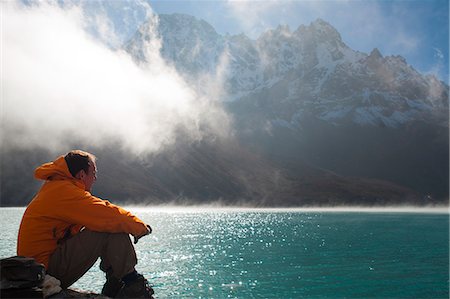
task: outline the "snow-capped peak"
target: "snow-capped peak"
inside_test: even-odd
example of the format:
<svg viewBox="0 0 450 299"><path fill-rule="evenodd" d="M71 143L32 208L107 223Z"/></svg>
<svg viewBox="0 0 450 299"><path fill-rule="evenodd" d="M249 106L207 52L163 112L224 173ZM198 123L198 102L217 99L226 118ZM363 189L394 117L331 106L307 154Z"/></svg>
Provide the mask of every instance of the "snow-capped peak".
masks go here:
<svg viewBox="0 0 450 299"><path fill-rule="evenodd" d="M350 49L343 41L338 31L324 20L318 19L307 26L301 25L293 33L285 24L264 33L257 39L253 40L243 34L221 36L206 22L187 15L173 14L175 15L160 15L159 31L162 41L161 53L163 57L177 68L188 80L201 89L198 77L210 74L210 80L218 80L214 75L219 73L224 92L222 101L253 101L256 105L264 99L268 115L279 120L294 124L300 121L302 113L308 112L318 118L334 124L353 122L362 125L381 125L395 127L413 121L439 122L448 125L448 85L434 78L422 75L409 65L402 56L383 56L377 48L366 54ZM138 45L142 40L150 37L141 32L131 41L127 48L138 60L143 58Z"/></svg>

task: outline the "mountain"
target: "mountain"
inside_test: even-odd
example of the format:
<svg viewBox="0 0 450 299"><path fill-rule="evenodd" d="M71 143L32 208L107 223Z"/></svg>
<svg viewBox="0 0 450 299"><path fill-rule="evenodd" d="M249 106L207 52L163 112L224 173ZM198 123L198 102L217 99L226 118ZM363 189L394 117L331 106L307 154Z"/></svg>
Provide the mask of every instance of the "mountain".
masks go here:
<svg viewBox="0 0 450 299"><path fill-rule="evenodd" d="M424 196L448 200L448 105L449 87L434 76L419 74L402 56L383 56L377 48L368 54L353 50L346 45L337 30L324 20L318 19L307 26L301 25L294 32L284 25L264 33L255 40L243 35L220 35L206 22L187 15L174 14L159 16L159 36L162 41L161 53L165 60L176 68L199 92L208 93L208 80L219 80L223 87L221 101L235 120L235 126L242 143L263 153L266 158L278 164L285 165L295 161L346 176L377 179L383 180L411 188ZM147 60L143 51L143 41L152 38L148 33L148 27L144 25L126 45L126 49L140 62Z"/></svg>
<svg viewBox="0 0 450 299"><path fill-rule="evenodd" d="M263 206L366 205L448 203L449 194L448 117L448 86L433 76L420 74L400 56L384 56L376 48L369 54L356 51L348 47L334 27L320 19L291 31L287 26L280 26L264 33L255 40L243 35L219 35L209 23L186 14L159 15L158 27L152 21L142 25L133 37L123 46L139 64L147 61L146 50L149 41L155 41L155 31L161 42L161 55L169 65L173 66L200 95L219 97L221 104L234 121L235 136L207 138L196 142L188 141L181 136L173 146L160 153L138 159L120 152L114 144L100 148L90 146L85 148L98 156L99 178L94 188L94 194L115 202L192 204L217 202L224 204ZM54 158L54 154L41 149L22 150L7 148L2 150L1 171L0 205L24 205L31 199L40 184L32 179L33 168Z"/></svg>
<svg viewBox="0 0 450 299"><path fill-rule="evenodd" d="M385 181L365 178L347 177L297 161L283 166L272 162L254 151L250 151L234 140L227 139L213 142L207 140L193 143L183 142L159 154L143 158L130 157L113 146L105 148L88 147L85 149L97 155L98 179L92 191L95 195L115 203L130 204L174 204L178 205L195 204L212 204L265 207L270 206L323 206L349 204L358 205L373 205L410 203L415 204L423 204L422 199L418 193L410 189ZM2 177L2 186L0 193L2 206L19 206L28 204L42 183L33 179L33 169L41 163L55 159L55 153L42 150L14 150L2 151L9 159L1 159Z"/></svg>
<svg viewBox="0 0 450 299"><path fill-rule="evenodd" d="M171 15L160 15L159 34L162 40L161 55L192 83L201 86L198 79L205 74L212 78L226 61L223 84L226 91L222 99L224 102L239 101L254 97L255 104L271 105L275 109L271 121L283 120L286 124L296 126L304 113L312 113L318 118L334 124L357 123L363 125L397 127L413 121L422 121L441 124L445 127L448 123L448 86L432 75L421 75L400 56L382 56L377 48L368 54L352 50L344 43L336 29L320 18L308 26L303 25L293 32L286 26L281 26L263 33L257 40L252 40L243 34L234 36L221 36L206 22L187 15L175 14ZM143 41L150 39L148 27L144 24L125 48L138 60L146 60Z"/></svg>

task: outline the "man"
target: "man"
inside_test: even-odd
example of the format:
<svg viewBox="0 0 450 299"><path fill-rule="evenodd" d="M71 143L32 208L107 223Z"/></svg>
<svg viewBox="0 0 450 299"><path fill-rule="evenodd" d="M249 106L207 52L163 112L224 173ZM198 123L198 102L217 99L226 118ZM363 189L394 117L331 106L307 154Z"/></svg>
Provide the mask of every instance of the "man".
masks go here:
<svg viewBox="0 0 450 299"><path fill-rule="evenodd" d="M118 206L91 195L91 189L97 177L96 159L94 155L78 150L74 150L50 163L43 164L35 170L35 178L46 181L28 206L23 216L19 231L17 251L18 255L32 257L37 261L45 265L48 274L55 277L61 281L61 288L68 288L91 268L99 257L101 258L100 268L106 273L107 280L101 293L109 297L136 298L140 297L151 298L153 291L144 277L136 272L135 267L137 260L134 248L128 234L134 235L135 244L138 239L151 233L151 227L135 216Z"/></svg>

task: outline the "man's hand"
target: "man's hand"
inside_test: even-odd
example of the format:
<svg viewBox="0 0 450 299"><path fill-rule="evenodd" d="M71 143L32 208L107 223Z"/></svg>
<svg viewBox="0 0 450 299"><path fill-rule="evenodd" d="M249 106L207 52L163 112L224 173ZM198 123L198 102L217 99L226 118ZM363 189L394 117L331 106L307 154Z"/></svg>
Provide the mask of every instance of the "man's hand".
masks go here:
<svg viewBox="0 0 450 299"><path fill-rule="evenodd" d="M134 236L134 244L137 244L140 238L141 238L147 235L151 234L152 230L153 229L149 226L151 225L146 225L147 227L147 232L139 236Z"/></svg>

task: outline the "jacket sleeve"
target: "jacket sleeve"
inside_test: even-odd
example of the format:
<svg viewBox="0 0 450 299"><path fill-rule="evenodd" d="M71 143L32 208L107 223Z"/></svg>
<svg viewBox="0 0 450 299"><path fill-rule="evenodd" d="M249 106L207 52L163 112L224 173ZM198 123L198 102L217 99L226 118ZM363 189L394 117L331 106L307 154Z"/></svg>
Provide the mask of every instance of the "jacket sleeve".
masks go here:
<svg viewBox="0 0 450 299"><path fill-rule="evenodd" d="M59 215L66 221L84 226L88 229L99 232L122 233L128 233L137 236L144 235L147 231L147 226L143 221L128 211L116 205L112 204L108 201L92 196L88 191L80 190L68 197L59 199L56 204Z"/></svg>

